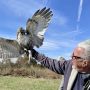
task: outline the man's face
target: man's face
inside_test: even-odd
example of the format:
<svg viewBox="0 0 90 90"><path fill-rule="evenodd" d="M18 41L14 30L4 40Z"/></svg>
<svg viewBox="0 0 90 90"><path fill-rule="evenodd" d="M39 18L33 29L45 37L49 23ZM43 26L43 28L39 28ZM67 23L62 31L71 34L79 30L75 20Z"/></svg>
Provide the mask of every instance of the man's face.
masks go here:
<svg viewBox="0 0 90 90"><path fill-rule="evenodd" d="M84 56L85 54L85 49L80 47L76 47L78 48L75 48L73 53L72 56L72 63L79 72L89 72L90 74L90 60L85 60Z"/></svg>

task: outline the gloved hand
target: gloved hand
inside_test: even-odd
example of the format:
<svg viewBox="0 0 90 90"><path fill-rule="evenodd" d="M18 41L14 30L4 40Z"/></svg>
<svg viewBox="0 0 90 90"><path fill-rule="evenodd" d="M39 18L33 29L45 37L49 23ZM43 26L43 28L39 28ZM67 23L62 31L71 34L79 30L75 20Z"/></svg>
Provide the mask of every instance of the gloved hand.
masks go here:
<svg viewBox="0 0 90 90"><path fill-rule="evenodd" d="M35 49L31 49L32 57L35 57L33 58L37 57L38 53Z"/></svg>

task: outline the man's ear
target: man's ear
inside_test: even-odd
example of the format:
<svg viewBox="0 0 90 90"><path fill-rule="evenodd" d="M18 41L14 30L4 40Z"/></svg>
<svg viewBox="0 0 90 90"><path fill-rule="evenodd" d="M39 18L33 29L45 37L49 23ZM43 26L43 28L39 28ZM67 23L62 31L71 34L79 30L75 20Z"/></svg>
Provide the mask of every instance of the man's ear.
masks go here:
<svg viewBox="0 0 90 90"><path fill-rule="evenodd" d="M88 63L87 60L83 60L83 62L82 67L86 67Z"/></svg>

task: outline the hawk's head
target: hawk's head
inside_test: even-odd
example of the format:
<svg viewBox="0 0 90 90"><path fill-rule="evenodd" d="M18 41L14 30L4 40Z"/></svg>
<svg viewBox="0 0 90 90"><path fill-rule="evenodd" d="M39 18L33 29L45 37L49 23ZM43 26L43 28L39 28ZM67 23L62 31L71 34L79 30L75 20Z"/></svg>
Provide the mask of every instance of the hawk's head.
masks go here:
<svg viewBox="0 0 90 90"><path fill-rule="evenodd" d="M18 35L19 33L23 35L25 35L25 30L21 27L20 27L17 32Z"/></svg>
<svg viewBox="0 0 90 90"><path fill-rule="evenodd" d="M20 27L17 32L17 40L19 36L21 36L25 35L25 30L21 27Z"/></svg>

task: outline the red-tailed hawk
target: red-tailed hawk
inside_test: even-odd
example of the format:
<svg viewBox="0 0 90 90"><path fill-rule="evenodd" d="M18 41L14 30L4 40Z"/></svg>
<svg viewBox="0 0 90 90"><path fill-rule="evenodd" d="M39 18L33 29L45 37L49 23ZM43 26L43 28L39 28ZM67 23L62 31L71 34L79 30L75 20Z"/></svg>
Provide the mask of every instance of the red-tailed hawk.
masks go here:
<svg viewBox="0 0 90 90"><path fill-rule="evenodd" d="M52 16L53 16L52 12L49 7L47 10L46 7L40 10L37 10L34 14L30 20L30 17L27 21L26 25L26 29L22 29L24 28L20 27L17 33L17 40L11 40L3 38L0 39L0 43L1 41L0 45L2 49L5 49L5 51L9 52L13 54L15 54L8 57L13 57L14 55L18 56L24 53L24 51L28 52L29 54L29 59L30 57L30 49L35 47L35 45L38 49L43 43L44 37L45 31L46 33L47 28Z"/></svg>

